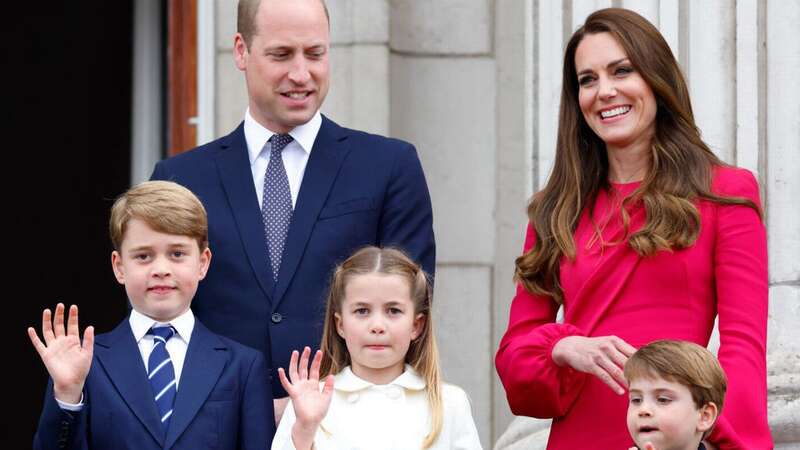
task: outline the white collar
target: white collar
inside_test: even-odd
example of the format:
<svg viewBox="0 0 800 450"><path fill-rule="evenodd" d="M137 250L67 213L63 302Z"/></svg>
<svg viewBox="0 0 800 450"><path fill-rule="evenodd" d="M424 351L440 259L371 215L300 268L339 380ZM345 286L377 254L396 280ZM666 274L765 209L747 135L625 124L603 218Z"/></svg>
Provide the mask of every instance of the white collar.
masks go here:
<svg viewBox="0 0 800 450"><path fill-rule="evenodd" d="M359 377L353 373L349 365L343 369L335 376L334 385L334 389L345 392L353 392L369 388L376 385ZM425 380L409 365L406 363L404 372L399 376L386 385L394 385L411 390L422 390L426 388Z"/></svg>
<svg viewBox="0 0 800 450"><path fill-rule="evenodd" d="M249 160L252 165L255 160L261 153L267 141L276 133L264 127L253 118L248 107L246 111L244 119L244 132L248 150ZM314 143L322 124L321 114L318 110L309 121L290 130L288 134L294 139L307 154L310 154Z"/></svg>
<svg viewBox="0 0 800 450"><path fill-rule="evenodd" d="M129 319L129 323L135 339L137 343L141 340L154 325L170 325L174 327L178 334L188 345L195 323L195 318L190 308L185 312L169 322L160 322L132 309Z"/></svg>

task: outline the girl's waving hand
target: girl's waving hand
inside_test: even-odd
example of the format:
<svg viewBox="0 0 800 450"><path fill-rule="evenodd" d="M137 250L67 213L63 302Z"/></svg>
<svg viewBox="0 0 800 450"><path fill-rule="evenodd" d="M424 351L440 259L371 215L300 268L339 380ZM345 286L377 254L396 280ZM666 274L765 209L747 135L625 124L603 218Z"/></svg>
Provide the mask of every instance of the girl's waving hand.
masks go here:
<svg viewBox="0 0 800 450"><path fill-rule="evenodd" d="M301 356L296 350L292 352L289 367L289 379L282 367L277 370L282 385L291 398L296 416L296 421L292 430L292 439L295 446L298 450L311 448L317 428L327 413L331 402L334 379L333 375L328 375L321 390L319 376L322 352L318 350L311 363L309 371L308 366L311 349L305 346Z"/></svg>

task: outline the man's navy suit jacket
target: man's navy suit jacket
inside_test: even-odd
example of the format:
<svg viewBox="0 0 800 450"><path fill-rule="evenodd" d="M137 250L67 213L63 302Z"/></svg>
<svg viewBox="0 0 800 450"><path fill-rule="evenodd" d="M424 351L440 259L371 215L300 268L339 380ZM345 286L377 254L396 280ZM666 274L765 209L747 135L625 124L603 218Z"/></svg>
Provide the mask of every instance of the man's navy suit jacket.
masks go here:
<svg viewBox="0 0 800 450"><path fill-rule="evenodd" d="M187 152L157 163L151 178L175 181L192 190L204 204L209 218L209 237L212 259L207 277L201 282L193 304L193 311L211 330L262 351L269 362L273 393L278 398L286 395L275 372L278 367L287 367L291 351L305 347L319 348L325 306L324 302L333 268L361 246L369 245L401 247L433 277L435 254L430 197L419 159L413 146L408 143L341 127L323 116L322 124L309 157L289 229L277 282L272 278L262 217L255 190L242 123L229 135Z"/></svg>
<svg viewBox="0 0 800 450"><path fill-rule="evenodd" d="M198 320L195 324L187 351L170 423L166 433L163 429L142 358L127 318L111 332L96 336L92 365L84 387L84 408L79 412L62 411L54 397L51 382L48 388L34 443L35 450L64 449L166 450L235 449L268 449L274 434L274 417L270 386L265 379L267 370L263 356L257 351L212 333Z"/></svg>

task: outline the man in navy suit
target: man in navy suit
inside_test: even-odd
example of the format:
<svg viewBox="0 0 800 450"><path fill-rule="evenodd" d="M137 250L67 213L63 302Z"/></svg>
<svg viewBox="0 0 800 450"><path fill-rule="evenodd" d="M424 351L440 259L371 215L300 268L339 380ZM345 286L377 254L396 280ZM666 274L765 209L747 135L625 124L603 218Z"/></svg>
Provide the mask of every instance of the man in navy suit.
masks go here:
<svg viewBox="0 0 800 450"><path fill-rule="evenodd" d="M202 204L188 189L171 182L153 181L133 187L116 201L111 214L110 227L113 245L112 266L117 280L124 285L132 307L130 315L111 332L94 336L94 327L86 327L82 344L79 338L78 309L74 304L70 309L68 320L64 321L64 304L58 304L52 318L50 310L44 310L42 320L43 343L32 327L27 332L51 377L34 443L34 449L229 449L266 449L275 432L265 360L260 352L213 333L194 317L190 305L200 280L206 275L211 258L207 237L207 220Z"/></svg>
<svg viewBox="0 0 800 450"><path fill-rule="evenodd" d="M263 351L268 362L278 420L287 397L274 372L279 367L287 367L292 349L317 348L321 335L324 300L333 267L363 245L394 246L404 249L433 276L435 255L430 198L417 152L411 144L341 127L318 112L329 89L329 18L323 0L240 0L234 48L236 66L245 73L249 102L243 123L227 136L157 164L151 178L173 180L190 188L203 202L209 214L210 242L216 262L199 288L193 309L211 330Z"/></svg>

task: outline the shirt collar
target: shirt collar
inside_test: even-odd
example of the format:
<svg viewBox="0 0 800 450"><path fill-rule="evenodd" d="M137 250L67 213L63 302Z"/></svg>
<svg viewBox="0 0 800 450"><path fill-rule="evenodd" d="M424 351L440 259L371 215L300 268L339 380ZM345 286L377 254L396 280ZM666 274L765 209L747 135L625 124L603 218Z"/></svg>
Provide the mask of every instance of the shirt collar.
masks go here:
<svg viewBox="0 0 800 450"><path fill-rule="evenodd" d="M369 388L376 385L360 378L354 374L349 366L347 366L335 376L334 389L345 392L353 392ZM410 365L406 364L404 372L389 384L399 386L406 389L413 390L422 390L426 388L426 384L424 380Z"/></svg>
<svg viewBox="0 0 800 450"><path fill-rule="evenodd" d="M195 322L195 318L190 308L178 317L168 322L159 322L133 309L132 310L129 319L129 323L135 339L137 343L141 340L154 325L172 325L175 329L178 335L188 344L190 340Z"/></svg>
<svg viewBox="0 0 800 450"><path fill-rule="evenodd" d="M248 154L251 165L261 153L267 141L276 133L264 127L253 118L248 107L245 113L244 124L244 130L245 138L248 149ZM293 128L288 134L294 139L307 154L310 154L312 148L322 123L321 114L318 110L310 120L306 123Z"/></svg>

